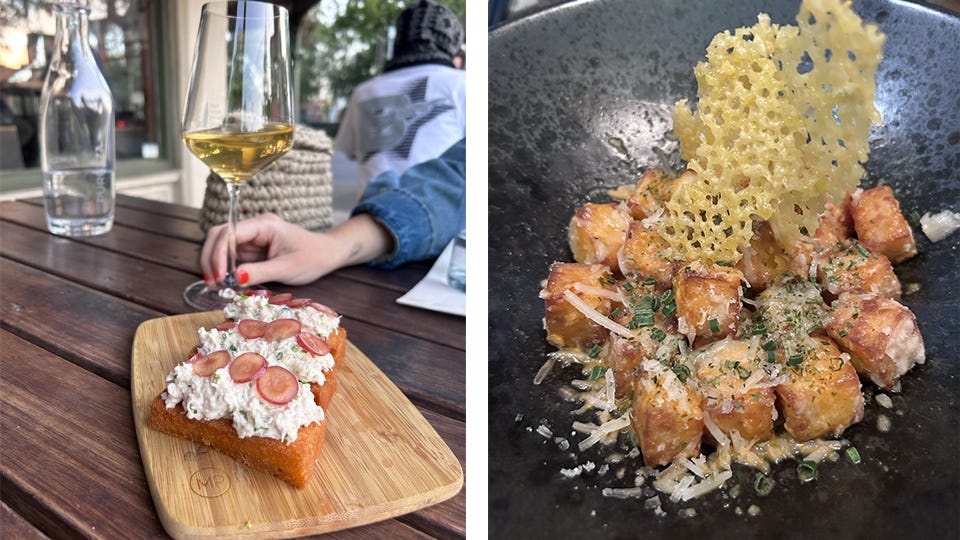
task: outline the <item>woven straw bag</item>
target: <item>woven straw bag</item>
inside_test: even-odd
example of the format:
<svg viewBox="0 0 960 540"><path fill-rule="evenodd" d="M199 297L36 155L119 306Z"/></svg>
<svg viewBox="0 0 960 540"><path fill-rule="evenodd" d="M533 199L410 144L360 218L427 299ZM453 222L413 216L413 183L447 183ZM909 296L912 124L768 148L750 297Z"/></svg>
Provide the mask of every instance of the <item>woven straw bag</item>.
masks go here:
<svg viewBox="0 0 960 540"><path fill-rule="evenodd" d="M238 220L254 217L263 213L272 212L286 221L300 225L309 230L323 230L332 226L332 186L331 157L333 153L332 141L325 132L300 125L296 125L292 149L275 163L246 182L241 188L237 213ZM228 193L224 182L212 171L207 179L200 224L204 232L216 225L227 222L228 214Z"/></svg>

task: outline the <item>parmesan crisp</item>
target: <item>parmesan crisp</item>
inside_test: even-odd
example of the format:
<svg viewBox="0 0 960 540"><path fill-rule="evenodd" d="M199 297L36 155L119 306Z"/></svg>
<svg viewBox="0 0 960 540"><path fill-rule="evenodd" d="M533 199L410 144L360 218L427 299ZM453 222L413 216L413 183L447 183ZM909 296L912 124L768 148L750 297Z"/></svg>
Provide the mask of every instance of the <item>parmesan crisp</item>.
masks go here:
<svg viewBox="0 0 960 540"><path fill-rule="evenodd" d="M716 35L707 49L706 60L694 68L698 83L697 108L693 111L684 99L676 104L673 117L682 156L700 177L681 181L669 202L660 233L684 259L735 262L740 259L739 246L749 244L754 219L769 220L780 244L790 246L801 236L801 228L813 232L825 202L836 202L858 186L869 151L867 139L871 122L880 122L880 115L874 105L875 76L885 37L876 25L864 24L846 0L804 0L796 19L798 26L772 24L768 16L760 13L754 26Z"/></svg>

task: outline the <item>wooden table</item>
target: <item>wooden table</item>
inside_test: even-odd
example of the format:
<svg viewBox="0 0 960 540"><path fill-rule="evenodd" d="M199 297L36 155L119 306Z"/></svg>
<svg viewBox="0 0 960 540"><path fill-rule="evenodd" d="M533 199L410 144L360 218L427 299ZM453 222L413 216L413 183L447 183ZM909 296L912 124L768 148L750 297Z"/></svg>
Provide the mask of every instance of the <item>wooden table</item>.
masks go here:
<svg viewBox="0 0 960 540"><path fill-rule="evenodd" d="M166 537L149 492L136 439L131 406L130 381L131 348L136 328L145 320L192 311L181 299L182 288L198 278L201 235L197 209L118 195L115 226L106 236L70 239L47 233L41 199L0 203L0 349L3 353L0 374L0 496L0 520L5 538L39 538L48 537L143 538ZM390 272L362 266L344 269L301 288L269 284L272 289L315 298L339 310L352 341L383 370L426 417L464 466L465 456L465 319L399 305L394 301L426 274L430 265L419 262ZM336 538L457 538L465 536L465 497L464 491L444 503L386 521L329 535Z"/></svg>

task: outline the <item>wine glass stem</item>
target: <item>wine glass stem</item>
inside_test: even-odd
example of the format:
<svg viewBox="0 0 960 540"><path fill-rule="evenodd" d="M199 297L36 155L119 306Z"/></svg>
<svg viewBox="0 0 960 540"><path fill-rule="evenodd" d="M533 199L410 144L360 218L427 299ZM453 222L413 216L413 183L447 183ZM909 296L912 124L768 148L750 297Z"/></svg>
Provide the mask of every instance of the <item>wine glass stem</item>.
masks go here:
<svg viewBox="0 0 960 540"><path fill-rule="evenodd" d="M228 273L224 280L224 285L233 289L237 289L239 284L235 278L235 274L237 263L236 216L240 187L240 183L227 181L226 184L228 195L228 255Z"/></svg>

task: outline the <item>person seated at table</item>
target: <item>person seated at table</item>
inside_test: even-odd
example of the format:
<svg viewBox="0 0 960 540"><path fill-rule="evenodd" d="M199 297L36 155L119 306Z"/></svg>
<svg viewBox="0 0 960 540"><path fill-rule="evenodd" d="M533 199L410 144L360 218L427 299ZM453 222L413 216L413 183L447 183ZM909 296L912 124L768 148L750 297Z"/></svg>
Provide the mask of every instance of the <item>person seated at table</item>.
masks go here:
<svg viewBox="0 0 960 540"><path fill-rule="evenodd" d="M388 170L401 172L414 165L436 157L466 134L466 73L454 67L454 61L461 48L463 32L460 21L451 9L433 0L419 0L411 3L400 13L395 22L396 33L392 57L384 68L384 72L358 85L352 92L336 137L335 148L359 165L361 187L374 177Z"/></svg>
<svg viewBox="0 0 960 540"><path fill-rule="evenodd" d="M310 231L269 213L238 222L236 228L238 266L234 276L241 285L253 285L274 281L290 285L305 284L342 267L365 263L384 268L393 268L407 262L436 257L456 234L465 227L465 139L461 139L438 158L416 165L399 174L395 171L387 171L373 178L347 221L328 231L318 232ZM228 230L225 224L210 228L201 252L201 264L206 282L212 287L225 278L227 270Z"/></svg>

